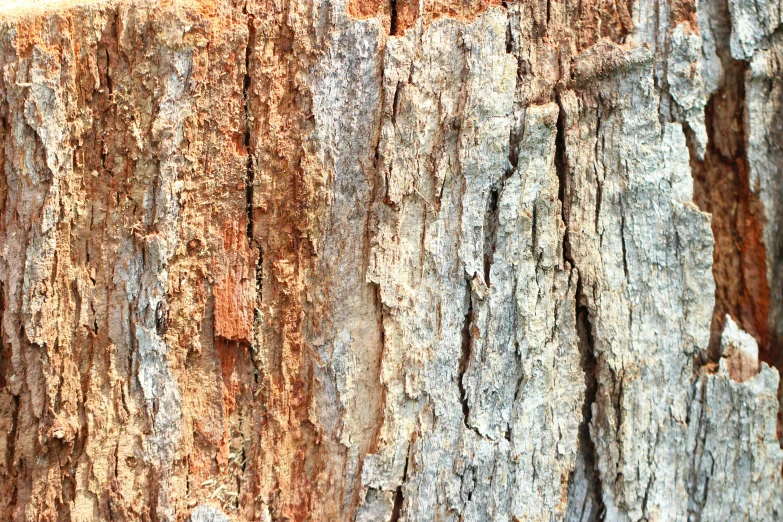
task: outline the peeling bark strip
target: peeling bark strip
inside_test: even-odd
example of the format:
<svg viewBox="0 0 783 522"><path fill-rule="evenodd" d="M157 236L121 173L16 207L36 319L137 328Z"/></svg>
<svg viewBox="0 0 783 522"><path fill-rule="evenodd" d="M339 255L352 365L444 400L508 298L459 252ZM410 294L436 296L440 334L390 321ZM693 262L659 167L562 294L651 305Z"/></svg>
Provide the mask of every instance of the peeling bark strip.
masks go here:
<svg viewBox="0 0 783 522"><path fill-rule="evenodd" d="M356 1L256 0L177 1L111 0L0 7L0 476L0 520L237 521L777 520L783 516L783 454L776 436L778 374L775 368L783 328L783 38L776 6L738 0Z"/></svg>

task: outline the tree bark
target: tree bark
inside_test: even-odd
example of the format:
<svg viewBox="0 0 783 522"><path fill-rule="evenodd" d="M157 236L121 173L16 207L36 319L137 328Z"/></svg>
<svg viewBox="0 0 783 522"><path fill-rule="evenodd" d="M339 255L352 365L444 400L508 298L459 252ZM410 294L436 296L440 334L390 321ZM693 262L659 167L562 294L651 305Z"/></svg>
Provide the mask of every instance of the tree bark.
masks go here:
<svg viewBox="0 0 783 522"><path fill-rule="evenodd" d="M776 520L783 517L783 452L778 441L778 370L783 330L783 11L765 0L419 0L167 0L7 3L0 8L0 307L0 519L12 521L267 521Z"/></svg>

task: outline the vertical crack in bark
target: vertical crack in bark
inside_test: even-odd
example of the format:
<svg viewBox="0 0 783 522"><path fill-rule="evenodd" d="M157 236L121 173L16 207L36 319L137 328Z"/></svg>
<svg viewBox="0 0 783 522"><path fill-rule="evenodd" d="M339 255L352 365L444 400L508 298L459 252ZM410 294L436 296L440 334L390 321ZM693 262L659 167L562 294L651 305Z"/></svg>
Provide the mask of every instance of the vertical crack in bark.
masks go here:
<svg viewBox="0 0 783 522"><path fill-rule="evenodd" d="M471 331L473 316L473 307L471 287L471 283L468 279L466 286L467 293L468 307L462 331L462 347L461 356L459 362L457 380L465 427L472 429L469 423L469 409L467 397L467 392L464 385L465 374L468 366L472 350L473 337Z"/></svg>
<svg viewBox="0 0 783 522"><path fill-rule="evenodd" d="M165 335L169 325L169 306L165 300L158 301L155 311L155 318L156 332L161 336ZM97 331L97 325L96 328Z"/></svg>
<svg viewBox="0 0 783 522"><path fill-rule="evenodd" d="M0 393L6 390L7 382L7 374L10 363L10 344L5 342L5 335L2 318L4 317L5 311L5 285L0 281Z"/></svg>
<svg viewBox="0 0 783 522"><path fill-rule="evenodd" d="M248 39L245 51L245 71L243 83L243 91L245 124L244 143L247 152L246 195L247 217L247 229L248 245L252 247L253 241L253 221L254 172L253 157L251 143L251 129L253 120L249 101L251 86L250 64L254 38L255 34L252 15L248 15Z"/></svg>
<svg viewBox="0 0 783 522"><path fill-rule="evenodd" d="M272 175L273 183L257 183L254 189L255 203L264 202L253 208L253 245L263 247L263 303L258 303L262 314L255 327L257 335L263 333L263 345L258 345L262 402L266 405L266 415L254 421L262 446L275 447L274 453L258 451L250 465L251 473L269 473L263 482L258 482L257 505L264 504L273 519L302 520L322 512L322 507L313 503L321 487L325 487L330 443L322 443L328 438L314 415L317 401L319 352L313 349L313 327L330 318L322 315L332 307L329 294L308 293L308 284L318 273L315 235L322 235L328 201L319 196L322 187L330 191L331 178L315 176L306 158L312 153L304 142L313 130L313 90L302 74L313 63L318 37L308 24L296 25L300 15L294 2L282 0L271 9L257 9L252 15L250 66L253 70L248 95L253 123L250 138L255 179L260 181Z"/></svg>
<svg viewBox="0 0 783 522"><path fill-rule="evenodd" d="M401 92L402 86L402 82L398 81L395 90L393 100L391 121L393 125L396 125L398 111L399 105L399 99ZM377 146L376 144L376 158L378 157ZM378 142L380 144L380 138Z"/></svg>
<svg viewBox="0 0 783 522"><path fill-rule="evenodd" d="M592 408L596 401L598 389L598 366L594 343L594 338L590 316L583 290L583 278L579 273L575 298L575 310L578 348L580 355L580 366L584 374L585 384L585 398L582 407L582 419L578 432L579 450L584 458L584 471L587 484L579 520L589 521L604 520L605 510L602 495L602 484L598 470L596 449L590 433L590 427L593 415ZM559 100L560 110L556 126L555 153L555 164L559 185L558 195L561 205L561 215L565 228L563 239L563 253L564 263L579 271L572 256L569 242L568 213L569 207L568 190L568 161L566 152L565 111ZM569 479L569 492L575 475L573 471ZM585 509L590 509L590 513L585 513Z"/></svg>
<svg viewBox="0 0 783 522"><path fill-rule="evenodd" d="M398 23L397 0L390 0L390 7L389 5L390 13L390 35L398 35Z"/></svg>
<svg viewBox="0 0 783 522"><path fill-rule="evenodd" d="M414 25L418 17L419 11L419 0L390 0L390 35L402 35L406 30Z"/></svg>
<svg viewBox="0 0 783 522"><path fill-rule="evenodd" d="M564 261L575 267L575 262L570 256L570 250L568 242L569 233L568 226L568 205L566 199L568 172L568 165L566 153L565 128L565 111L559 99L558 98L559 113L556 125L555 148L555 164L556 174L558 178L558 196L561 207L561 218L565 227L562 250Z"/></svg>
<svg viewBox="0 0 783 522"><path fill-rule="evenodd" d="M378 450L382 443L383 426L385 421L385 415L388 386L383 382L381 374L383 363L383 359L386 354L386 332L384 322L384 316L383 303L381 295L381 289L379 284L374 284L375 289L374 298L374 302L375 306L381 345L377 365L377 372L378 382L381 392L381 403L379 409L379 415L372 441L368 453L374 453ZM364 458L361 465L363 468L364 462Z"/></svg>
<svg viewBox="0 0 783 522"><path fill-rule="evenodd" d="M245 126L243 143L247 154L245 190L247 219L246 231L248 247L252 253L254 245L258 252L255 268L255 276L256 304L261 303L263 298L263 251L261 245L254 241L254 205L255 173L252 137L253 117L250 102L252 79L250 73L252 55L256 34L253 15L244 12L247 18L248 36L245 51L245 71L243 81L243 91ZM250 339L249 349L254 372L254 379L256 386L260 378L259 371L260 365L258 350L254 339ZM254 306L254 325L260 320L258 306Z"/></svg>
<svg viewBox="0 0 783 522"><path fill-rule="evenodd" d="M507 54L513 54L513 35L512 31L511 24L512 17L507 14L506 35L506 41L505 50ZM502 4L504 9L508 10L508 6L505 0Z"/></svg>
<svg viewBox="0 0 783 522"><path fill-rule="evenodd" d="M579 446L582 450L586 477L588 481L586 499L591 497L590 513L583 513L588 506L587 501L583 505L582 513L579 520L602 520L605 514L605 508L602 497L602 485L598 471L595 445L590 434L590 425L592 421L592 405L596 402L598 387L597 371L598 367L594 349L594 337L587 307L584 303L582 283L580 278L577 282L576 303L578 346L580 354L580 366L584 374L585 382L585 399L582 408L583 419L579 426L578 435Z"/></svg>
<svg viewBox="0 0 783 522"><path fill-rule="evenodd" d="M485 282L488 288L491 283L490 276L491 268L494 261L494 256L497 240L497 234L499 223L498 207L500 190L502 190L502 185L501 188L493 188L490 193L484 218L484 224L483 228L484 232L483 264L484 278Z"/></svg>
<svg viewBox="0 0 783 522"><path fill-rule="evenodd" d="M256 264L256 271L255 275L256 283L257 302L261 302L263 295L263 250L259 244L257 248L258 254ZM250 239L252 242L252 233Z"/></svg>
<svg viewBox="0 0 783 522"><path fill-rule="evenodd" d="M378 240L373 236L378 232L378 224L381 220L382 206L388 202L388 185L387 172L382 172L383 166L381 148L383 141L382 133L383 118L378 118L372 141L374 182L372 184L372 195L370 199L370 210L365 217L362 247L364 259L363 264L363 272L366 276L370 270L374 242ZM373 301L379 336L380 347L376 364L377 371L375 375L380 391L380 402L373 435L367 453L372 454L378 451L382 443L382 436L385 420L386 404L388 388L382 377L383 360L387 355L386 334L384 319L384 307L380 282L374 281L370 283L374 290ZM381 99L379 110L379 114L385 114L389 101L384 88L386 81L386 69L381 65L380 72ZM395 91L392 102L392 123L396 123L396 118L400 92L402 85L399 81L395 87ZM363 469L365 460L363 457L359 466L359 474ZM354 514L360 500L357 495L354 505Z"/></svg>
<svg viewBox="0 0 783 522"><path fill-rule="evenodd" d="M16 459L15 456L16 450L15 446L19 420L20 400L18 395L12 395L13 407L12 405L11 426L6 436L6 450L5 461L7 470L14 475L16 475L17 468L14 464ZM15 496L18 488L14 487L13 490ZM11 505L15 505L16 501L14 498Z"/></svg>
<svg viewBox="0 0 783 522"><path fill-rule="evenodd" d="M625 232L626 228L626 222L625 215L622 203L622 198L620 198L620 210L621 216L620 237L620 242L622 253L622 258L625 280L629 282L629 276L630 276L628 267L627 252ZM632 321L632 314L630 309L629 311L629 315Z"/></svg>
<svg viewBox="0 0 783 522"><path fill-rule="evenodd" d="M405 463L402 481L400 485L397 486L395 494L392 512L389 522L398 522L401 517L404 500L403 486L407 481L407 477L410 454L409 452Z"/></svg>
<svg viewBox="0 0 783 522"><path fill-rule="evenodd" d="M714 460L710 472L706 476L703 488L695 488L689 491L689 504L688 508L689 520L701 521L701 513L705 506L707 501L707 494L709 491L709 482L714 472ZM706 434L701 429L696 438L691 460L690 462L689 479L689 484L698 484L701 464L701 460L706 457L711 457L711 453L704 448ZM706 421L704 417L707 410L705 406L706 400L707 386L696 387L694 381L694 396L692 400L701 403L701 407L698 409L699 415L699 419L691 419L689 412L686 422L689 423L694 422L700 426L704 426Z"/></svg>

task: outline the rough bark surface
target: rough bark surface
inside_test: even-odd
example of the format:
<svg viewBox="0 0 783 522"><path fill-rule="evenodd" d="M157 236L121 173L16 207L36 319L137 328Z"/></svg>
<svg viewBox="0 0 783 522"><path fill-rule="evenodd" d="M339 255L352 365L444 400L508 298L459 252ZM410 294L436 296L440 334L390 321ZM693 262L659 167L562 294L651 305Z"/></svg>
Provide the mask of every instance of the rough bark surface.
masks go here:
<svg viewBox="0 0 783 522"><path fill-rule="evenodd" d="M268 521L775 520L783 518L783 456L776 433L783 325L783 11L766 0L390 0L201 0L195 1L89 0L82 2L5 2L0 8L0 520L18 521Z"/></svg>

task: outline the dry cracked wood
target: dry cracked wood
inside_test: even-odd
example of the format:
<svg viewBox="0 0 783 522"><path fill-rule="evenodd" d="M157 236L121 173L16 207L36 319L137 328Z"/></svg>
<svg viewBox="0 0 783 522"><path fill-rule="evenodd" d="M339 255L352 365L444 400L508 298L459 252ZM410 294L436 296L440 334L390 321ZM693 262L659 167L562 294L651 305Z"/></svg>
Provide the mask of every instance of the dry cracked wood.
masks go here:
<svg viewBox="0 0 783 522"><path fill-rule="evenodd" d="M263 0L6 2L0 6L0 310L0 519L12 521L268 521L775 520L783 517L782 454L777 437L778 371L783 335L783 35L781 6L762 0L523 0Z"/></svg>

